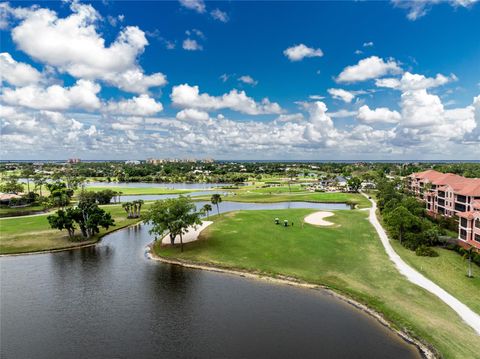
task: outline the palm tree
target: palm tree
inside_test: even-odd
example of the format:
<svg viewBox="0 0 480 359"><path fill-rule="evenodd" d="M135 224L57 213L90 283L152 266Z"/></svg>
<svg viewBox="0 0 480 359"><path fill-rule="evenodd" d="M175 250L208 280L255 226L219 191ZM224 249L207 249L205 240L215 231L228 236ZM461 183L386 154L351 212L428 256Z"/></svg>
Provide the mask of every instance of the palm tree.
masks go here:
<svg viewBox="0 0 480 359"><path fill-rule="evenodd" d="M127 218L131 218L131 213L132 203L130 202L125 202L123 203L122 204L122 208L126 211L127 215Z"/></svg>
<svg viewBox="0 0 480 359"><path fill-rule="evenodd" d="M293 178L297 176L297 171L293 169L288 169L287 171L287 175L289 178L288 184L289 190L290 194L291 192L291 183L293 180Z"/></svg>
<svg viewBox="0 0 480 359"><path fill-rule="evenodd" d="M41 176L42 175L36 174L33 179L35 184L35 189L39 188L39 194L41 198L42 196L42 188L45 183L46 183L46 179Z"/></svg>
<svg viewBox="0 0 480 359"><path fill-rule="evenodd" d="M27 183L27 193L30 193L30 180L34 174L34 173L33 169L29 168L25 168L21 173L22 176L26 179Z"/></svg>
<svg viewBox="0 0 480 359"><path fill-rule="evenodd" d="M205 204L202 209L205 214L206 217L208 217L208 214L211 210L212 212L212 206L209 204Z"/></svg>
<svg viewBox="0 0 480 359"><path fill-rule="evenodd" d="M221 197L220 194L213 194L211 197L211 203L214 205L216 205L218 214L219 214L219 203L223 202Z"/></svg>
<svg viewBox="0 0 480 359"><path fill-rule="evenodd" d="M467 276L468 278L472 278L473 277L472 268L472 247L471 247L467 250L465 250L465 252L463 256L464 260L468 258L468 265Z"/></svg>
<svg viewBox="0 0 480 359"><path fill-rule="evenodd" d="M141 199L133 202L134 206L134 216L135 218L139 218L141 214L141 208L144 203L145 202Z"/></svg>

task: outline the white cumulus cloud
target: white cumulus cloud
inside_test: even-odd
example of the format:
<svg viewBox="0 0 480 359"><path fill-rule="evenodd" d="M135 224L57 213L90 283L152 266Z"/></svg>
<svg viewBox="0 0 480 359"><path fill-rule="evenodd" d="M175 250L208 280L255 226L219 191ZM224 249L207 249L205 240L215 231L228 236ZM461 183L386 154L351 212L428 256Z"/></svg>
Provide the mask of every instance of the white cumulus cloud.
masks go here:
<svg viewBox="0 0 480 359"><path fill-rule="evenodd" d="M198 110L193 108L187 108L177 113L176 118L180 120L196 120L200 121L202 120L204 121L209 119L209 115L207 112Z"/></svg>
<svg viewBox="0 0 480 359"><path fill-rule="evenodd" d="M229 21L229 17L227 13L217 8L213 10L212 10L210 14L211 14L212 18L221 22L226 23Z"/></svg>
<svg viewBox="0 0 480 359"><path fill-rule="evenodd" d="M432 6L438 4L443 3L447 3L454 7L463 7L467 8L472 6L479 1L477 0L392 0L393 4L397 7L407 9L407 18L412 21L414 21L426 15L430 10Z"/></svg>
<svg viewBox="0 0 480 359"><path fill-rule="evenodd" d="M0 98L4 102L10 105L26 107L31 109L42 110L57 110L55 111L74 109L79 109L91 111L100 108L101 103L97 95L100 91L101 87L99 85L87 80L78 80L74 86L67 88L57 85L53 85L45 88L37 85L31 85L14 89L8 88L4 88Z"/></svg>
<svg viewBox="0 0 480 359"><path fill-rule="evenodd" d="M212 96L206 93L200 94L198 86L191 86L187 84L182 84L172 88L171 98L172 104L179 107L200 109L209 111L210 110L229 109L251 115L270 114L281 114L283 111L279 104L270 101L266 98L258 102L247 96L245 92L234 89L227 93L220 96Z"/></svg>
<svg viewBox="0 0 480 359"><path fill-rule="evenodd" d="M90 5L72 2L70 6L72 13L64 18L59 17L56 12L45 8L36 7L12 12L21 22L12 29L12 38L18 48L33 58L45 64L53 66L61 72L65 72L77 78L93 80L100 80L129 92L146 92L149 87L162 86L166 84L166 77L160 73L145 75L142 68L137 64L138 57L144 50L148 43L144 32L135 26L126 26L109 46L106 46L104 38L98 33L96 27L102 16Z"/></svg>
<svg viewBox="0 0 480 359"><path fill-rule="evenodd" d="M184 40L182 46L184 50L191 51L199 51L203 49L202 45L201 45L194 39L192 39L188 38Z"/></svg>
<svg viewBox="0 0 480 359"><path fill-rule="evenodd" d="M359 108L357 115L357 119L362 122L367 124L384 123L397 123L401 120L401 116L399 112L395 111L391 111L391 110L385 107L380 107L375 109L371 109L366 105L364 105Z"/></svg>
<svg viewBox="0 0 480 359"><path fill-rule="evenodd" d="M254 86L258 84L258 81L253 78L249 75L243 75L238 78L239 81L244 83L247 84Z"/></svg>
<svg viewBox="0 0 480 359"><path fill-rule="evenodd" d="M299 44L288 48L283 52L286 57L291 61L300 61L307 57L322 57L323 55L323 51L319 48L317 49L311 48L303 44Z"/></svg>
<svg viewBox="0 0 480 359"><path fill-rule="evenodd" d="M17 86L24 86L39 83L42 79L42 74L38 70L31 66L31 65L15 61L10 54L5 52L6 53L0 53L0 84L5 81L12 85Z"/></svg>
<svg viewBox="0 0 480 359"><path fill-rule="evenodd" d="M356 65L348 66L339 74L336 80L339 82L349 83L362 81L379 78L388 74L398 74L402 72L402 70L397 62L391 58L386 61L376 56L372 56L361 60Z"/></svg>
<svg viewBox="0 0 480 359"><path fill-rule="evenodd" d="M346 90L342 89L331 88L327 90L330 95L335 99L339 99L347 103L349 103L355 98L355 94Z"/></svg>
<svg viewBox="0 0 480 359"><path fill-rule="evenodd" d="M179 0L180 4L184 7L188 9L193 10L199 13L204 13L206 10L206 6L204 1L202 0Z"/></svg>
<svg viewBox="0 0 480 359"><path fill-rule="evenodd" d="M163 107L161 103L156 102L156 100L145 94L130 99L118 101L109 101L105 106L103 110L106 113L115 115L130 116L150 116L162 111Z"/></svg>

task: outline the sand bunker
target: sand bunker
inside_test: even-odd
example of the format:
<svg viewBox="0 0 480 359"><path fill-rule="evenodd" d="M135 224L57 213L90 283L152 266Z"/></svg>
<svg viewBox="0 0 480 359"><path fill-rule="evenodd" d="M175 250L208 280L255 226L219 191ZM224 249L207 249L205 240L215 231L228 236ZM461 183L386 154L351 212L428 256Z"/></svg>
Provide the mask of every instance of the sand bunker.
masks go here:
<svg viewBox="0 0 480 359"><path fill-rule="evenodd" d="M327 221L324 220L324 218L329 217L334 215L334 213L326 211L320 211L311 214L305 217L304 220L305 222L313 225L324 226L329 226L334 224L334 223Z"/></svg>
<svg viewBox="0 0 480 359"><path fill-rule="evenodd" d="M187 243L192 242L198 239L200 232L208 226L214 222L210 221L203 221L201 225L196 226L196 229L192 227L189 227L187 233L183 235L183 243ZM170 237L168 234L162 239L162 244L164 245L171 244ZM174 243L176 244L180 244L180 236L176 236Z"/></svg>

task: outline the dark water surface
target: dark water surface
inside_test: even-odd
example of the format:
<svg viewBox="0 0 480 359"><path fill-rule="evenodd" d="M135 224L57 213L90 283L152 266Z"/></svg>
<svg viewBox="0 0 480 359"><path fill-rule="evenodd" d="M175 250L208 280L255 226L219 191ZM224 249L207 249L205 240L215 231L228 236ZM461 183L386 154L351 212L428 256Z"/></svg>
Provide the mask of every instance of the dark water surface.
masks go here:
<svg viewBox="0 0 480 359"><path fill-rule="evenodd" d="M145 258L145 247L151 240L147 226L138 225L108 235L95 247L50 254L0 258L1 275L0 308L0 357L9 359L32 358L340 358L419 358L418 350L404 342L369 316L324 292L266 283L223 274L194 270L163 264Z"/></svg>

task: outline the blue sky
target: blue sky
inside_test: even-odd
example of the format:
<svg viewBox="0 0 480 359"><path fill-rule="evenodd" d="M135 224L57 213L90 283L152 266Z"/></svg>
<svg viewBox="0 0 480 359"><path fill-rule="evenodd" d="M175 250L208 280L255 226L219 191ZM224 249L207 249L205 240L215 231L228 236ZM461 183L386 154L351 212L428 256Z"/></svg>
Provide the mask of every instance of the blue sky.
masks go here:
<svg viewBox="0 0 480 359"><path fill-rule="evenodd" d="M0 8L0 81L1 156L5 159L63 158L77 156L86 159L119 159L157 157L209 157L227 159L480 159L480 44L479 40L480 6L473 1L377 2L205 2L197 0L164 1L61 2L3 2Z"/></svg>

